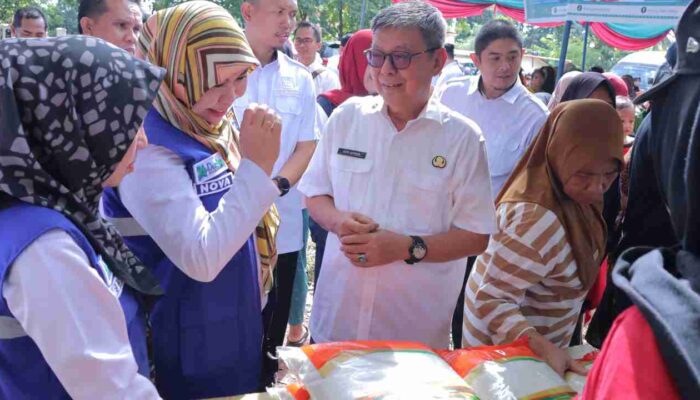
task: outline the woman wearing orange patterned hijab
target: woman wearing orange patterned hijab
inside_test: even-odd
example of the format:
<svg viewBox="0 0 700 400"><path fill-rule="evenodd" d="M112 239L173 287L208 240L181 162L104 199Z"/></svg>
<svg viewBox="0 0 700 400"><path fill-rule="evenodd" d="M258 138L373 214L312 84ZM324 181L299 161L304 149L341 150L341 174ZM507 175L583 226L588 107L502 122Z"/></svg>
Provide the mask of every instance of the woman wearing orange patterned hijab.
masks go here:
<svg viewBox="0 0 700 400"><path fill-rule="evenodd" d="M274 235L277 224L276 215L270 208L280 192L269 177L279 151L280 121L278 116L260 105L246 111L239 130L229 111L235 98L245 94L248 72L258 64L242 31L227 11L211 2L193 1L157 12L146 22L137 50L149 61L167 69L166 77L143 126L150 143L139 155L135 176L104 196L103 211L121 230L128 245L153 270L165 292L156 302L150 315L157 386L162 396L167 399L220 397L252 392L258 389L262 356L261 287L275 258Z"/></svg>

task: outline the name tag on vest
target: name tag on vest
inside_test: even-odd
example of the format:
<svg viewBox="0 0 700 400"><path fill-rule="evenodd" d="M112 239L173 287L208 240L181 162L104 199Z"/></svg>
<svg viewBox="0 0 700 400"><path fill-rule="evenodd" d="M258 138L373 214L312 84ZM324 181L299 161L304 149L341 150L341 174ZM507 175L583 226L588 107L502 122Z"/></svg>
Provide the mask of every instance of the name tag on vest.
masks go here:
<svg viewBox="0 0 700 400"><path fill-rule="evenodd" d="M229 189L233 182L233 174L230 172L217 179L201 183L195 184L195 188L198 196L203 196L212 194L220 192Z"/></svg>
<svg viewBox="0 0 700 400"><path fill-rule="evenodd" d="M193 165L193 173L194 179L197 184L207 181L217 176L229 168L219 152L212 155L198 162Z"/></svg>
<svg viewBox="0 0 700 400"><path fill-rule="evenodd" d="M101 257L98 260L98 264L100 268L106 285L109 291L118 299L119 299L122 293L124 284L123 281L115 276L108 267Z"/></svg>

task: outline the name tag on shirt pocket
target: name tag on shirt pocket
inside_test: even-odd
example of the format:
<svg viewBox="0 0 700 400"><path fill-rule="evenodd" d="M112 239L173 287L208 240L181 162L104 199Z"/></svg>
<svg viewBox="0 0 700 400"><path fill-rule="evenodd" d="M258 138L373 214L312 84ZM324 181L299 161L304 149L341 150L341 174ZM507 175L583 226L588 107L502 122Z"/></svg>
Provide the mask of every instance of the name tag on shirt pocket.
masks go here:
<svg viewBox="0 0 700 400"><path fill-rule="evenodd" d="M351 149L343 148L339 148L337 152L338 155L346 156L355 158L364 159L366 158L367 153L365 152L360 151Z"/></svg>

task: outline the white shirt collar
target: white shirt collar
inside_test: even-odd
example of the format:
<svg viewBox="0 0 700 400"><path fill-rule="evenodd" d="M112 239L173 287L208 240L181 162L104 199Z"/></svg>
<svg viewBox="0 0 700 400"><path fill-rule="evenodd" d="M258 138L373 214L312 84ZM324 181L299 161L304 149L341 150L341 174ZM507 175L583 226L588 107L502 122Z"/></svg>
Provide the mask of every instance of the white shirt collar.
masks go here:
<svg viewBox="0 0 700 400"><path fill-rule="evenodd" d="M446 120L447 116L442 109L443 106L436 96L431 95L426 105L416 118L408 122L424 119L432 120L442 125L445 120ZM375 96L377 100L374 106L374 109L383 114L388 118L389 118L387 106L382 97L380 96Z"/></svg>
<svg viewBox="0 0 700 400"><path fill-rule="evenodd" d="M319 68L319 67L323 67L323 61L319 54L317 52L314 60L311 64L307 66L301 62L298 58L294 60L303 65L307 71L312 72Z"/></svg>
<svg viewBox="0 0 700 400"><path fill-rule="evenodd" d="M516 80L515 84L505 93L497 98L495 99L501 99L513 105L521 94L528 90L521 84L519 80ZM481 80L481 75L479 75L472 79L470 85L468 89L468 94L471 95L479 91L479 84ZM481 93L478 94L485 98L487 98ZM489 100L495 100L494 98Z"/></svg>

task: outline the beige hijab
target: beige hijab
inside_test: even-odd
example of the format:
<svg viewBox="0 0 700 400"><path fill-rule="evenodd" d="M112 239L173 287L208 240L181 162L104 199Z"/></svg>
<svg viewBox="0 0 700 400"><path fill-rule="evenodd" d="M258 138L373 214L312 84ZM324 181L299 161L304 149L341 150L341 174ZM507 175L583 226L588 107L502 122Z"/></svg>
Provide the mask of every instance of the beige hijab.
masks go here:
<svg viewBox="0 0 700 400"><path fill-rule="evenodd" d="M602 215L603 199L597 204L583 206L567 196L563 190L563 183L589 162L603 162L613 159L623 162L623 143L622 124L615 110L608 104L599 100L586 99L562 103L553 110L542 129L516 167L497 198L497 204L512 202L528 202L540 205L555 213L563 226L577 264L579 278L586 291L593 285L605 253L606 239L606 225Z"/></svg>
<svg viewBox="0 0 700 400"><path fill-rule="evenodd" d="M571 82L575 77L582 74L582 72L576 71L571 71L564 74L559 80L555 88L551 98L547 106L550 112L559 104L564 93Z"/></svg>

